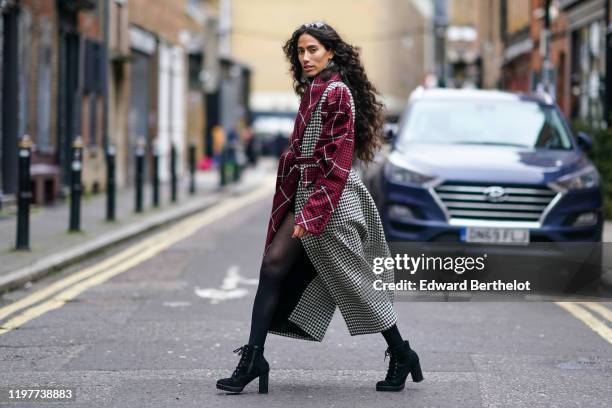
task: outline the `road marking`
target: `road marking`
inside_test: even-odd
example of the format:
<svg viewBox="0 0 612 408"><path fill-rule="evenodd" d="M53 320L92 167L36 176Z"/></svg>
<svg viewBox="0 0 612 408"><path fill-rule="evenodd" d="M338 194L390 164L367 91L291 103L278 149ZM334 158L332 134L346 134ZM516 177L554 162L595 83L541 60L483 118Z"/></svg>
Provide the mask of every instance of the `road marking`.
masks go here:
<svg viewBox="0 0 612 408"><path fill-rule="evenodd" d="M234 299L246 296L248 294L248 290L243 288L238 288L238 283L243 283L249 285L257 285L259 281L258 279L245 278L239 274L239 265L233 265L228 268L225 277L219 289L215 288L195 288L195 294L200 297L210 299L210 304L217 304L222 301L229 299Z"/></svg>
<svg viewBox="0 0 612 408"><path fill-rule="evenodd" d="M165 306L174 308L187 307L191 305L191 302L185 301L167 301L162 303Z"/></svg>
<svg viewBox="0 0 612 408"><path fill-rule="evenodd" d="M40 290L2 308L0 308L0 320L1 320L19 310L32 305L69 286L79 281L96 274L140 252L153 244L159 238L155 236L139 243L97 264L87 268L77 273L75 273Z"/></svg>
<svg viewBox="0 0 612 408"><path fill-rule="evenodd" d="M612 323L612 311L606 307L598 303L594 302L577 302L583 306L588 308L602 316L603 318Z"/></svg>
<svg viewBox="0 0 612 408"><path fill-rule="evenodd" d="M579 306L575 303L571 302L554 302L559 306L566 310L572 315L581 321L611 344L612 344L612 330L604 323L599 320L588 311L584 308Z"/></svg>
<svg viewBox="0 0 612 408"><path fill-rule="evenodd" d="M98 264L71 275L12 304L0 309L0 319L24 308L32 305L59 291L63 291L37 306L32 307L15 317L0 325L0 336L47 312L60 307L86 290L103 282L153 257L163 250L191 235L203 227L223 218L227 215L267 196L274 184L265 182L263 186L241 197L232 197L221 203L217 204L201 213L194 215L183 220L166 230L158 233L147 239L105 260Z"/></svg>
<svg viewBox="0 0 612 408"><path fill-rule="evenodd" d="M100 284L113 277L139 264L145 260L150 258L165 248L160 245L141 253L102 273L97 274L74 285L54 296L50 299L36 306L27 309L22 313L2 324L0 328L0 335L4 334L50 311L60 307L86 290L93 286Z"/></svg>

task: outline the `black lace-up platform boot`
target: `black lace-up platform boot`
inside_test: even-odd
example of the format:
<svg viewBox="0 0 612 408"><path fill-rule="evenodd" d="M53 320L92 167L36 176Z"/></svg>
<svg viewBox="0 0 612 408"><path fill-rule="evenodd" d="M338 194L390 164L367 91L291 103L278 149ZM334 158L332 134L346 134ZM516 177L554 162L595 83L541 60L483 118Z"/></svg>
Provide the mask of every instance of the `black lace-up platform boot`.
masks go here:
<svg viewBox="0 0 612 408"><path fill-rule="evenodd" d="M269 365L263 355L264 346L249 345L247 344L233 351L239 354L241 358L231 377L217 380L216 388L226 391L238 393L242 391L246 385L259 376L259 393L268 393L268 385Z"/></svg>
<svg viewBox="0 0 612 408"><path fill-rule="evenodd" d="M423 377L418 356L410 347L408 341L404 340L403 344L392 348L389 347L385 352L385 358L390 355L390 359L388 371L384 380L377 383L376 386L377 391L400 391L404 389L406 378L410 373L414 382L419 382L423 380Z"/></svg>

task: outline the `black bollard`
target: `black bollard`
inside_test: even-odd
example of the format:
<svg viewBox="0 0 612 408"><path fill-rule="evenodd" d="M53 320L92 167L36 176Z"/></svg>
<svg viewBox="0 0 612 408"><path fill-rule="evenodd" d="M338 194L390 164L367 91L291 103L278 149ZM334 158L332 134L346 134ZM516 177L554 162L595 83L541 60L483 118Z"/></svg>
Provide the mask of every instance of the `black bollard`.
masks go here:
<svg viewBox="0 0 612 408"><path fill-rule="evenodd" d="M240 155L241 153L236 143L233 147L234 166L233 179L234 182L238 182L240 178L241 174L241 162Z"/></svg>
<svg viewBox="0 0 612 408"><path fill-rule="evenodd" d="M71 182L70 191L71 193L69 231L72 232L76 232L80 231L80 209L82 190L81 178L83 142L81 136L77 136L73 142L72 149L71 178Z"/></svg>
<svg viewBox="0 0 612 408"><path fill-rule="evenodd" d="M138 140L135 152L136 165L135 180L135 212L139 213L143 212L143 201L144 169L145 141L143 137L140 137Z"/></svg>
<svg viewBox="0 0 612 408"><path fill-rule="evenodd" d="M106 213L106 221L114 221L116 217L115 218L116 198L116 181L115 174L116 150L113 144L109 144L107 148L106 156L107 168L107 190Z"/></svg>
<svg viewBox="0 0 612 408"><path fill-rule="evenodd" d="M220 178L219 176L220 183L220 187L224 187L227 183L226 168L226 147L224 146L221 150L219 157L219 164Z"/></svg>
<svg viewBox="0 0 612 408"><path fill-rule="evenodd" d="M190 144L189 149L189 159L190 177L189 194L194 195L196 191L196 182L195 178L196 170L196 148L195 144Z"/></svg>
<svg viewBox="0 0 612 408"><path fill-rule="evenodd" d="M32 197L31 188L30 166L31 154L33 143L28 135L24 135L21 139L19 145L19 158L18 203L16 249L19 250L29 250L29 209Z"/></svg>
<svg viewBox="0 0 612 408"><path fill-rule="evenodd" d="M159 207L160 203L160 188L159 165L159 145L158 141L155 141L153 147L153 167L152 172L153 194L153 207Z"/></svg>
<svg viewBox="0 0 612 408"><path fill-rule="evenodd" d="M171 146L170 168L171 176L171 201L176 203L177 199L177 181L176 162L177 154L176 149L174 143L172 143Z"/></svg>

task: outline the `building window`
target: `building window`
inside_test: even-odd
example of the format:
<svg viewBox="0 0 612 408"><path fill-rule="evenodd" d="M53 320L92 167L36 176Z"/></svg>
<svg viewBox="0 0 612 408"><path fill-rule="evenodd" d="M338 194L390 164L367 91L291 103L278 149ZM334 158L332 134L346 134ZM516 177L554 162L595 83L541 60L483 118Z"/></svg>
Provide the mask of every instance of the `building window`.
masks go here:
<svg viewBox="0 0 612 408"><path fill-rule="evenodd" d="M595 21L574 31L572 38L572 52L573 56L572 73L572 79L573 85L572 89L573 103L572 110L573 116L581 119L596 127L606 127L606 121L604 109L605 87L605 21Z"/></svg>

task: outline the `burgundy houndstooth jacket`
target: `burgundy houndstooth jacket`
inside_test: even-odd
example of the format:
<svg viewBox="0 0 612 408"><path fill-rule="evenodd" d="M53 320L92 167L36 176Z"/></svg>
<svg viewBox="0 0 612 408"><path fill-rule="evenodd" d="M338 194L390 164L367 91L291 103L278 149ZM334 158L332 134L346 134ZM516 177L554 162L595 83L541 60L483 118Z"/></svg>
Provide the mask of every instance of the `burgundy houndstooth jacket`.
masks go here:
<svg viewBox="0 0 612 408"><path fill-rule="evenodd" d="M310 118L327 86L334 81L342 81L340 73L332 73L328 80L323 80L320 75L316 76L302 97L288 149L281 155L277 172L276 186L268 228L264 255L268 250L273 238L288 210L293 210L296 191L301 178L299 164L313 163L317 166L304 168L301 183L314 183L314 189L300 212L295 215L295 223L300 225L313 235L319 235L323 232L332 213L337 206L349 175L353 160L354 146L354 120L351 108L350 94L346 87L337 87L330 91L321 107L322 132L319 137L312 157L304 158L299 155L302 139Z"/></svg>

